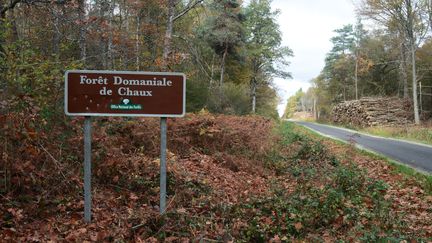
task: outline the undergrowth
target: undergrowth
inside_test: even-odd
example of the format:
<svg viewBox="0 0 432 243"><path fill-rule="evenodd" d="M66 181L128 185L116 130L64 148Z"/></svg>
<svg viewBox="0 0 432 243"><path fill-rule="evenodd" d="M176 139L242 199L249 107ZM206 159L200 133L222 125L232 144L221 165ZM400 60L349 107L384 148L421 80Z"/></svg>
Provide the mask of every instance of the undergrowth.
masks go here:
<svg viewBox="0 0 432 243"><path fill-rule="evenodd" d="M282 136L280 146L287 146L295 150L287 155L279 155L278 159L285 158L278 167L280 177L274 181L271 196L264 198L257 198L247 203L233 207L234 218L248 218L248 223L240 233L241 242L265 242L273 238L288 240L308 238L306 239L322 240L323 235L333 238L368 241L373 240L391 241L392 239L403 240L409 237L400 232L402 226L397 216L391 212L391 202L384 197L388 186L382 181L368 178L366 172L353 164L343 166L320 142L296 132L296 127L290 123L283 123L280 129ZM282 181L288 177L297 185L293 191L287 190ZM270 161L274 161L275 157L274 152L270 157Z"/></svg>
<svg viewBox="0 0 432 243"><path fill-rule="evenodd" d="M384 137L393 138L404 139L432 145L432 130L429 124L424 126L403 126L387 127L383 126L377 127L372 127L361 129L359 130L370 134Z"/></svg>
<svg viewBox="0 0 432 243"><path fill-rule="evenodd" d="M421 125L404 125L384 126L380 126L362 127L351 124L337 124L326 121L319 121L319 123L342 127L352 130L359 131L365 133L382 137L398 139L406 140L420 143L432 145L432 123L424 123Z"/></svg>
<svg viewBox="0 0 432 243"><path fill-rule="evenodd" d="M373 178L354 161L344 162L321 141L303 131L293 124L285 122L278 125L267 119L255 116L241 117L204 114L191 114L182 119L170 119L168 123L168 193L166 214L159 216L159 144L159 121L155 119L98 119L94 120L93 151L93 223L89 225L82 222L82 135L80 119L73 119L48 129L37 127L42 118L36 116L23 122L24 113L7 116L7 125L2 127L3 140L7 141L2 152L5 163L1 166L8 176L1 177L4 186L0 192L0 239L23 242L31 241L158 242L242 242L337 241L386 241L421 240L429 234L414 230L402 213L394 209L394 198L388 196L392 186L382 180ZM401 194L411 200L410 188Z"/></svg>

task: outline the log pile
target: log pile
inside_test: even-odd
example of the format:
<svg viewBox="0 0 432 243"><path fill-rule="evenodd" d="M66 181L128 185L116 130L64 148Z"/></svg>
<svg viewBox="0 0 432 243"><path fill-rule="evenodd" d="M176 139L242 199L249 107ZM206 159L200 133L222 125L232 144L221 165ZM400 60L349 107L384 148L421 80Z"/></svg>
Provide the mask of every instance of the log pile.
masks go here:
<svg viewBox="0 0 432 243"><path fill-rule="evenodd" d="M333 107L332 114L332 120L336 123L353 125L362 127L386 125L403 125L412 123L413 117L412 104L410 100L402 99L396 97L376 98L365 97L359 100L347 101L341 103Z"/></svg>

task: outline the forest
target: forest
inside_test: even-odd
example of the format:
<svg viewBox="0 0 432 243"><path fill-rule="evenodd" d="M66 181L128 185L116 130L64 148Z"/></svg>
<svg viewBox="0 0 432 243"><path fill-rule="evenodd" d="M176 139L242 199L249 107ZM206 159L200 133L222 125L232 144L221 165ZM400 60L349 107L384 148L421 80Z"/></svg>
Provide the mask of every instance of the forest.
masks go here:
<svg viewBox="0 0 432 243"><path fill-rule="evenodd" d="M290 79L290 59L295 53L287 46L282 45L282 35L277 19L280 12L272 8L272 0L0 0L0 241L13 242L324 242L429 242L432 236L432 177L391 161L384 157L357 150L353 141L343 144L320 136L295 123L280 119L276 108L280 101L273 80L277 78ZM334 46L327 56L324 68L308 91L300 90L289 99L284 119L297 110L309 111L322 120L328 119L333 106L341 102L375 96L404 98L413 103L412 120L419 123L429 119L432 101L426 97L432 82L431 2L424 0L364 0L357 2L360 19L355 25L340 26L332 40ZM174 86L175 79L134 78L118 75L113 78L90 76L89 70L180 72L186 75L186 115L182 117L91 117L65 115L65 73L69 70L88 70L75 78L84 85L115 83L121 95L151 96L150 90L144 93L136 92L117 84L132 84L136 86ZM91 191L91 217L85 218L85 191ZM162 196L161 175L166 173L166 196ZM110 104L116 106L136 107L129 99L122 99L123 104ZM84 189L83 177L91 178L91 188ZM162 172L163 162L162 150L166 152L166 171ZM113 90L100 89L98 94L105 95ZM379 27L370 30L369 24Z"/></svg>
<svg viewBox="0 0 432 243"><path fill-rule="evenodd" d="M348 23L335 30L331 41L333 46L326 56L325 64L319 76L311 80L312 86L309 90L299 90L289 101L284 115L290 117L296 109L313 111L322 119L329 119L332 107L340 102L360 99L364 97L398 97L410 100L413 104L412 114L414 123L418 124L431 118L432 106L432 51L431 22L431 1L411 0L364 0L355 2L358 18L357 23Z"/></svg>
<svg viewBox="0 0 432 243"><path fill-rule="evenodd" d="M1 80L2 110L13 110L17 107L7 100L14 100L18 97L27 97L48 116L61 116L64 71L71 69L149 71L178 71L187 74L187 112L193 112L205 109L217 113L244 115L254 113L277 118L276 106L279 101L272 84L272 77L289 77L287 70L288 60L292 53L288 47L281 46L281 34L276 20L278 12L271 9L270 1L252 1L247 5L235 0L204 1L200 0L181 1L173 0L167 1L157 0L133 1L129 0L65 1L23 1L0 1L1 11L0 62L2 73Z"/></svg>

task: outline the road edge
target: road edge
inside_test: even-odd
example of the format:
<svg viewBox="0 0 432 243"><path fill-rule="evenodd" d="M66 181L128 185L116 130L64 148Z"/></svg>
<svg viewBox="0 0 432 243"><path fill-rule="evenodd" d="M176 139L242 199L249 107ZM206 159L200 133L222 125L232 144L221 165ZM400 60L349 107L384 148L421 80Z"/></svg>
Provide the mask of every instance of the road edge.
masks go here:
<svg viewBox="0 0 432 243"><path fill-rule="evenodd" d="M432 173L430 173L422 169L402 162L388 157L385 155L372 150L366 148L358 144L354 144L356 148L363 151L374 155L380 157L380 158L386 160L389 164L393 163L410 168L421 174L428 176L432 176ZM309 127L299 124L292 120L288 122L294 122L294 123L303 127L319 135L320 136L329 138L333 140L341 142L348 145L350 144L348 141L341 139L325 134L324 134ZM344 128L340 128L341 129L347 131L370 136L369 134L363 133L356 132L356 131ZM335 128L339 128L339 127L316 123L314 124L322 125ZM388 140L404 141L406 140L390 139ZM383 137L375 136L371 137L381 138ZM428 147L432 148L432 146L425 146ZM419 145L425 145L423 144L416 144ZM384 138L387 139L389 138Z"/></svg>
<svg viewBox="0 0 432 243"><path fill-rule="evenodd" d="M307 122L315 124L329 127L339 129L350 132L355 133L366 136L370 136L370 137L388 140L398 141L399 142L403 142L415 145L422 146L430 148L432 148L432 145L427 144L413 141L395 138L384 137L380 136L374 135L367 133L354 130L343 127L336 126L327 124L325 124L314 122L307 121ZM300 120L288 120L286 121L298 122L296 121L302 122L304 122Z"/></svg>

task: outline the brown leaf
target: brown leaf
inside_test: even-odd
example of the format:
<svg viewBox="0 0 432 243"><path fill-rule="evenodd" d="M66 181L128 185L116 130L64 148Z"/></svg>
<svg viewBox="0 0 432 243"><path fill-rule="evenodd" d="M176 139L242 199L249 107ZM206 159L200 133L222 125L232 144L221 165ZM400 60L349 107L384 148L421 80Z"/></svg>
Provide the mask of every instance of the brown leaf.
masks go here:
<svg viewBox="0 0 432 243"><path fill-rule="evenodd" d="M169 237L168 237L163 241L165 242L169 242L167 243L171 242L175 242L180 238L173 236Z"/></svg>
<svg viewBox="0 0 432 243"><path fill-rule="evenodd" d="M90 236L90 240L94 242L97 242L98 240L98 234L91 234Z"/></svg>
<svg viewBox="0 0 432 243"><path fill-rule="evenodd" d="M179 208L181 209L177 209L177 213L186 213L187 212L185 208Z"/></svg>
<svg viewBox="0 0 432 243"><path fill-rule="evenodd" d="M155 237L151 237L144 240L146 241L143 242L153 243L157 243L158 241Z"/></svg>
<svg viewBox="0 0 432 243"><path fill-rule="evenodd" d="M133 201L140 199L135 195L137 194L131 193L129 197L131 200L135 200Z"/></svg>
<svg viewBox="0 0 432 243"><path fill-rule="evenodd" d="M101 241L105 240L105 238L110 234L106 231L101 231L97 233L97 241Z"/></svg>
<svg viewBox="0 0 432 243"><path fill-rule="evenodd" d="M272 243L280 243L281 241L280 237L277 235L276 235L272 238L271 238L269 242Z"/></svg>
<svg viewBox="0 0 432 243"><path fill-rule="evenodd" d="M294 226L297 231L301 230L303 227L303 225L299 222L297 223L295 223Z"/></svg>
<svg viewBox="0 0 432 243"><path fill-rule="evenodd" d="M76 231L81 234L85 234L87 231L87 229L85 228L81 228Z"/></svg>

